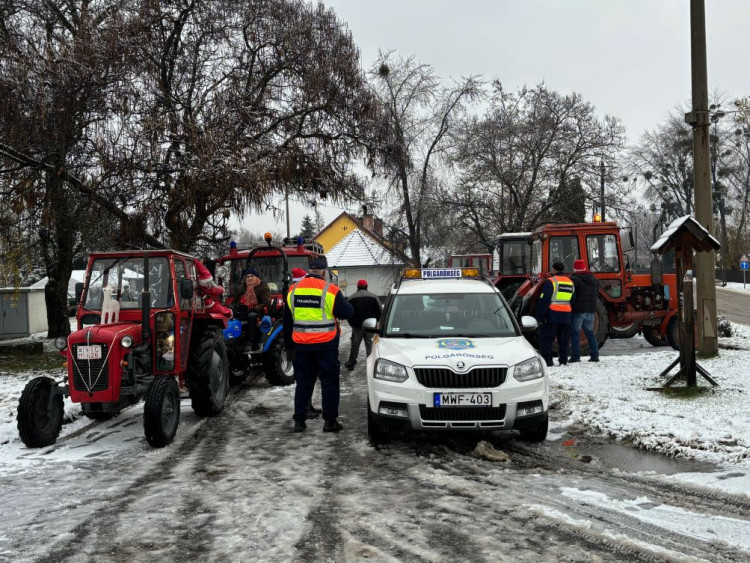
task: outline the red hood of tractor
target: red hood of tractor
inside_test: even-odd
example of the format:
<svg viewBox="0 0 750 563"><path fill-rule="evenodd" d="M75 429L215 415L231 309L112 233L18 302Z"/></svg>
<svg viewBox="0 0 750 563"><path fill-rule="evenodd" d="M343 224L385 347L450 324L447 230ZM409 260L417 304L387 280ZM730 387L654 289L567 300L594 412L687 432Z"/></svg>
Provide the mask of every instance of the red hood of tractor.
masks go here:
<svg viewBox="0 0 750 563"><path fill-rule="evenodd" d="M132 336L135 345L141 344L141 323L119 322L117 323L96 325L73 332L68 338L68 342L69 346L75 344L84 344L88 342L107 343L119 342L126 335Z"/></svg>

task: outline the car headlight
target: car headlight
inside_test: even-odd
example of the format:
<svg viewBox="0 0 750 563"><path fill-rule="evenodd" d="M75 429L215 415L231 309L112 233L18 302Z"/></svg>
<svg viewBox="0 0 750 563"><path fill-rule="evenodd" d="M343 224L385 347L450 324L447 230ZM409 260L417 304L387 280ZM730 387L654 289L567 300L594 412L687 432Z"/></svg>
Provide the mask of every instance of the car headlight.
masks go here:
<svg viewBox="0 0 750 563"><path fill-rule="evenodd" d="M401 365L384 359L380 359L376 363L374 371L374 378L400 383L406 381L408 378L408 374L405 367Z"/></svg>
<svg viewBox="0 0 750 563"><path fill-rule="evenodd" d="M126 348L130 348L133 344L133 338L129 335L127 335L122 338L121 343L122 347Z"/></svg>
<svg viewBox="0 0 750 563"><path fill-rule="evenodd" d="M64 350L67 346L67 339L64 337L57 337L54 342L55 347L59 350Z"/></svg>
<svg viewBox="0 0 750 563"><path fill-rule="evenodd" d="M544 370L541 361L536 357L520 363L515 366L513 378L514 377L517 381L524 382L544 377Z"/></svg>

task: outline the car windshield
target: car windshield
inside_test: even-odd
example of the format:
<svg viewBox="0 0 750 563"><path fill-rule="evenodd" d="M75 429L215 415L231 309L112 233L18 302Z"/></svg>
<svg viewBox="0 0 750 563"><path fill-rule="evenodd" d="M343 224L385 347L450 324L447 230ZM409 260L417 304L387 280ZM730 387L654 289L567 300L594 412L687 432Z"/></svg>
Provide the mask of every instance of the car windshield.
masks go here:
<svg viewBox="0 0 750 563"><path fill-rule="evenodd" d="M142 257L127 257L113 258L94 259L90 272L88 286L85 297L84 308L91 310L101 310L104 292L110 294L112 299L120 301L120 309L139 309L141 305L141 295L144 285L144 261ZM170 307L174 302L171 286L169 263L165 257L158 257L149 259L149 278L150 294L152 307Z"/></svg>
<svg viewBox="0 0 750 563"><path fill-rule="evenodd" d="M512 337L518 334L505 304L497 293L437 293L414 295L396 295L390 308L386 324L385 335L391 337L434 337L455 336L478 337Z"/></svg>

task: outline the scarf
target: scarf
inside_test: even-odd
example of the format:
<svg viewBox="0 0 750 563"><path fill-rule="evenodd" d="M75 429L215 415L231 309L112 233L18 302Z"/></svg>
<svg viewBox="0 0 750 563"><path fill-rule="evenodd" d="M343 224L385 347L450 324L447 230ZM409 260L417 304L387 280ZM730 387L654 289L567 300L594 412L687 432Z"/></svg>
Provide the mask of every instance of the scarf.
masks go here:
<svg viewBox="0 0 750 563"><path fill-rule="evenodd" d="M259 278L255 278L255 283L251 285L247 285L246 281L246 290L240 302L248 306L248 308L253 308L257 306L258 302L256 294L254 288L258 286L261 282Z"/></svg>

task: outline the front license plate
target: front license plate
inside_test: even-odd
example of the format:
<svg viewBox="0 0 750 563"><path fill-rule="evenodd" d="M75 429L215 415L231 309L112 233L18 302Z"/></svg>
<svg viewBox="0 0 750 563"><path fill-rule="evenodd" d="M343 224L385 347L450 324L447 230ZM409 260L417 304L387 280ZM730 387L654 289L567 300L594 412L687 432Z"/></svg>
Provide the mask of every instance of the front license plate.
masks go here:
<svg viewBox="0 0 750 563"><path fill-rule="evenodd" d="M102 358L102 351L101 346L95 345L89 345L85 346L77 346L77 359L82 360L93 360Z"/></svg>
<svg viewBox="0 0 750 563"><path fill-rule="evenodd" d="M492 407L492 397L491 393L434 393L434 407L458 406L463 407Z"/></svg>

